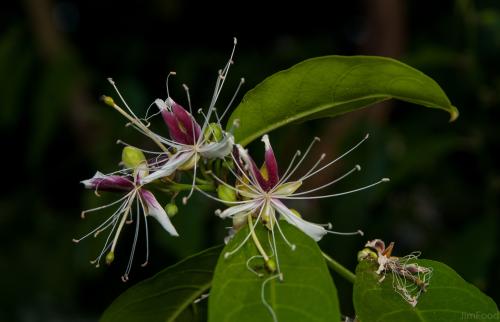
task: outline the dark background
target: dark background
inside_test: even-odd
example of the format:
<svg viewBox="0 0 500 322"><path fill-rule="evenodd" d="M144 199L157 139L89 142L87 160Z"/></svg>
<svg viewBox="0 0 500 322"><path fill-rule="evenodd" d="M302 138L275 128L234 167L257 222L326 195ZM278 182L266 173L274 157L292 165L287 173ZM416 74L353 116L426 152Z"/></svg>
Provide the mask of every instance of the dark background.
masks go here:
<svg viewBox="0 0 500 322"><path fill-rule="evenodd" d="M444 261L499 302L498 220L500 187L498 122L500 97L500 6L497 1L409 1L395 0L307 2L294 6L288 3L185 1L179 0L140 2L26 0L4 4L0 12L0 115L3 180L0 207L0 321L95 321L116 296L133 284L188 255L221 242L225 224L212 215L216 205L197 197L172 220L182 235L178 240L164 234L155 222L151 224L152 259L146 269L135 265L128 284L119 281L129 255L126 244L131 242L130 234L124 234L122 252L112 266L95 269L87 262L99 252L103 241L90 239L75 246L70 240L83 234L109 214L104 211L81 221L80 211L103 203L107 197L97 198L78 183L92 176L96 168L106 173L116 169L122 148L114 143L118 138L147 147L147 142L129 128L124 128L124 118L99 102L100 94L114 94L105 78L112 76L136 111L143 116L148 105L157 97L165 98L165 76L171 70L178 72L170 90L183 101L182 83L189 84L194 104L205 107L211 96L217 70L227 61L234 35L240 39L233 67L221 102L231 95L241 76L247 80L243 93L271 74L313 56L366 54L392 56L421 70L437 80L460 111L460 118L450 125L445 113L395 101L340 117L290 126L272 133L271 138L283 168L297 147L305 147L315 135L324 139L313 154L311 162L323 151L333 158L370 131L371 139L326 175L332 177L359 163L365 170L345 182L338 190L354 188L387 176L393 180L389 184L342 198L294 205L306 216L316 222L332 221L338 231L364 230L368 239L377 237L396 242L396 256L420 249L424 257ZM363 247L363 238L329 236L321 242L322 248L350 268L355 266L356 251ZM343 313L352 314L349 285L334 274L340 294ZM260 156L261 143L250 145L250 149ZM319 177L312 185L323 183L326 176ZM144 254L139 249L137 263Z"/></svg>

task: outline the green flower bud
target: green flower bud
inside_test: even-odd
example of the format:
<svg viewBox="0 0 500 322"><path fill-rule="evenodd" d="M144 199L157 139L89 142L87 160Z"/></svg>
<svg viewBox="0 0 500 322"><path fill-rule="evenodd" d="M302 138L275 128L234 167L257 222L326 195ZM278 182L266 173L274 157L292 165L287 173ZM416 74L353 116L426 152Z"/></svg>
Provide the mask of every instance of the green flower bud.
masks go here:
<svg viewBox="0 0 500 322"><path fill-rule="evenodd" d="M168 216L169 217L171 218L175 216L178 212L178 207L173 203L168 203L164 208Z"/></svg>
<svg viewBox="0 0 500 322"><path fill-rule="evenodd" d="M135 168L139 166L141 164L146 162L146 160L145 156L142 151L136 148L130 146L126 146L122 151L122 161L124 165L128 168Z"/></svg>
<svg viewBox="0 0 500 322"><path fill-rule="evenodd" d="M114 253L115 252L111 251L106 255L105 260L106 264L109 265L114 261Z"/></svg>
<svg viewBox="0 0 500 322"><path fill-rule="evenodd" d="M368 248L365 248L357 253L357 258L359 262L365 260L377 260L378 256L374 251Z"/></svg>
<svg viewBox="0 0 500 322"><path fill-rule="evenodd" d="M265 266L267 270L271 273L274 273L276 271L277 267L277 266L276 262L272 259L270 258L265 262Z"/></svg>
<svg viewBox="0 0 500 322"><path fill-rule="evenodd" d="M217 188L218 197L222 200L230 202L233 202L237 200L236 191L233 189L225 185L219 185ZM230 206L231 206L231 204L227 204Z"/></svg>
<svg viewBox="0 0 500 322"><path fill-rule="evenodd" d="M199 161L200 157L198 153L196 153L183 164L177 168L179 169L177 170L185 171L193 169L197 162Z"/></svg>
<svg viewBox="0 0 500 322"><path fill-rule="evenodd" d="M204 132L204 138L209 142L219 142L223 137L223 131L219 124L215 123L210 123L207 127Z"/></svg>

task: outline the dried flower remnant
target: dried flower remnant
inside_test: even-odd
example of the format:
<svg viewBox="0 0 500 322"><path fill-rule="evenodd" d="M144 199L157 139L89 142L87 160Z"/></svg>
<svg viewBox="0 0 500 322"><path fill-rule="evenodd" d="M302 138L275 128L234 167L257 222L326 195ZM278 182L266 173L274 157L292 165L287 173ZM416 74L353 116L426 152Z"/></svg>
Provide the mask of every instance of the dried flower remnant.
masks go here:
<svg viewBox="0 0 500 322"><path fill-rule="evenodd" d="M379 282L382 282L388 274L392 274L392 285L395 291L407 302L412 306L415 307L421 294L426 291L433 272L432 267L425 267L417 264L415 260L420 256L420 252L415 252L403 257L396 257L391 255L395 244L392 241L387 248L381 239L377 239L367 242L364 249L358 253L358 260L375 260L379 266L376 272L380 277Z"/></svg>

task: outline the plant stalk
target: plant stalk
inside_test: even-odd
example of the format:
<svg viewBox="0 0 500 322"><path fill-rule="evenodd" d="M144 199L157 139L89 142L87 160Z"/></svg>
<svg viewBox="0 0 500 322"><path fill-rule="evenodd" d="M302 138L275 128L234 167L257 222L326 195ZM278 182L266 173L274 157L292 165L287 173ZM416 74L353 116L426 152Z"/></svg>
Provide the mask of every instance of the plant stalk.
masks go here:
<svg viewBox="0 0 500 322"><path fill-rule="evenodd" d="M354 284L356 278L355 274L345 267L336 261L328 255L326 253L322 252L322 254L326 261L328 266L333 270L339 274L341 276L353 284Z"/></svg>

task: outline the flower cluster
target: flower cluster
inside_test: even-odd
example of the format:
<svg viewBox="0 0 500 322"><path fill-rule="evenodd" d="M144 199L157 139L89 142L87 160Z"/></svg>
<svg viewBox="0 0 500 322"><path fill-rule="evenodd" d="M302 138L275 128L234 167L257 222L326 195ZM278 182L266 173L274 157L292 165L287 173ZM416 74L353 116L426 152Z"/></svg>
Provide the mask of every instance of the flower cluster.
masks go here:
<svg viewBox="0 0 500 322"><path fill-rule="evenodd" d="M172 71L167 77L167 99L156 99L154 103L168 131L168 137L153 132L150 127L150 117L139 118L126 102L113 80L109 80L123 104L122 108L109 96L103 97L103 101L124 116L132 127L148 138L158 147L159 151L144 150L124 143L121 166L120 170L107 174L98 172L91 178L82 182L86 188L94 190L97 195L102 191L114 192L122 196L108 204L82 212L82 218L89 213L110 208L115 209L111 216L86 235L73 241L78 242L90 236L97 236L106 231L107 236L102 250L93 262L98 267L103 258L108 265L113 262L119 239L125 226L135 223L135 233L128 264L122 279L126 281L132 266L139 234L143 224L146 238L146 264L149 256L147 216L155 218L170 236L180 236L170 219L178 212L174 199L183 191L187 193L182 199L183 203L187 203L192 194L196 191L227 206L227 209L218 209L216 213L219 217L233 219L226 243L241 227L248 226L250 231L240 244L225 254L226 258L237 252L251 237L259 250L267 268L281 277L276 245L276 236L280 236L292 250L296 247L287 239L280 226L283 221L297 227L317 242L328 233L346 235L363 234L359 231L344 233L333 231L331 223L319 224L307 221L295 210L287 206L288 200L305 200L336 197L368 188L389 180L385 178L361 188L333 194L310 195L333 185L361 168L358 164L343 175L318 187L298 192L304 182L331 166L355 149L367 139L368 135L341 156L329 162L324 162L325 153L303 174L296 176L314 144L320 139L315 138L304 153L297 151L285 171L281 173L268 134L261 137L264 144L264 164L259 168L246 149L235 143L232 131L225 131L221 122L235 99L244 80L240 81L234 95L222 113L217 112L216 105L231 66L236 43L236 39L227 64L219 71L212 99L207 109L199 109L203 122L197 122L193 114L188 86L183 85L187 96L187 109L172 99L168 89L169 77L176 74ZM254 232L257 224L263 224L269 232L272 251L271 255L265 252ZM170 194L171 200L164 208L155 196L157 192ZM236 122L230 126L232 130L240 125Z"/></svg>

